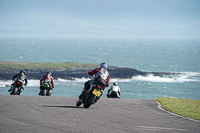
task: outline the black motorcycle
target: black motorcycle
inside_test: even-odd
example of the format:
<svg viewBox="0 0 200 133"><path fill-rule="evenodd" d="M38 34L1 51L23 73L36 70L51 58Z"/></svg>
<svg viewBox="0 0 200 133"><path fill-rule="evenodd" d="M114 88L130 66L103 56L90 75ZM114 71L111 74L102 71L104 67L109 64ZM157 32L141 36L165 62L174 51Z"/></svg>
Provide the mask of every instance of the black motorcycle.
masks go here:
<svg viewBox="0 0 200 133"><path fill-rule="evenodd" d="M90 85L90 89L86 92L85 97L84 95L82 99L78 99L77 103L76 101L76 106L79 107L83 102L83 106L84 108L88 108L93 104L94 104L99 100L102 95L104 88L105 84L101 84L103 83L98 81L99 80L94 80L91 86Z"/></svg>
<svg viewBox="0 0 200 133"><path fill-rule="evenodd" d="M14 84L14 86L11 92L10 91L10 95L20 95L23 90L23 83L19 81L16 81Z"/></svg>

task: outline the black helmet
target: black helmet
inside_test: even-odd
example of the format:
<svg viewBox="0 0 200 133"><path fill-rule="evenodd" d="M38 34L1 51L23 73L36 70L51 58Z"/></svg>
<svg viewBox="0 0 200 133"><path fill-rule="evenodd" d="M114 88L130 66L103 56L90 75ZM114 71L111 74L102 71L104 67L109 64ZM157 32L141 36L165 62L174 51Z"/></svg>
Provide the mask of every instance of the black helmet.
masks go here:
<svg viewBox="0 0 200 133"><path fill-rule="evenodd" d="M52 75L51 74L50 70L49 72L46 73L48 74Z"/></svg>
<svg viewBox="0 0 200 133"><path fill-rule="evenodd" d="M118 83L116 82L114 82L113 85L118 86Z"/></svg>
<svg viewBox="0 0 200 133"><path fill-rule="evenodd" d="M19 73L24 73L25 75L25 70L23 69L19 71L21 72Z"/></svg>

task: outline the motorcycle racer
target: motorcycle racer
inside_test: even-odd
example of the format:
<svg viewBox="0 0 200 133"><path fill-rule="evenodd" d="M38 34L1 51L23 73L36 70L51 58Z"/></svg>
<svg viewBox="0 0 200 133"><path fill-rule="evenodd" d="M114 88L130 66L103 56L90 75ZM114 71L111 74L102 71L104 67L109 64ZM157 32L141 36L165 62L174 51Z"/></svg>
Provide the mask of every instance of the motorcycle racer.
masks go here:
<svg viewBox="0 0 200 133"><path fill-rule="evenodd" d="M120 89L117 82L114 82L110 89L108 91L107 97L110 98L112 98L112 93L115 93L117 96L117 98L120 98L120 92L121 94Z"/></svg>
<svg viewBox="0 0 200 133"><path fill-rule="evenodd" d="M88 73L90 76L94 76L94 80L98 80L98 82L100 82L105 86L103 87L108 87L109 85L109 80L110 76L107 70L107 64L105 63L101 63L99 67L99 68L94 69L93 71L89 71ZM88 80L90 81L85 82L83 90L79 96L79 99L82 99L85 94L92 84L93 82L93 80Z"/></svg>
<svg viewBox="0 0 200 133"><path fill-rule="evenodd" d="M16 81L18 81L22 83L25 81L25 84L24 84L26 86L27 85L28 81L27 81L27 78L25 74L25 70L24 69L20 70L20 72L12 77L13 77L12 80L15 80L14 82L11 84L11 88L8 91L9 92L12 91L15 85ZM24 90L23 85L20 90L21 92ZM16 80L15 79L16 79Z"/></svg>

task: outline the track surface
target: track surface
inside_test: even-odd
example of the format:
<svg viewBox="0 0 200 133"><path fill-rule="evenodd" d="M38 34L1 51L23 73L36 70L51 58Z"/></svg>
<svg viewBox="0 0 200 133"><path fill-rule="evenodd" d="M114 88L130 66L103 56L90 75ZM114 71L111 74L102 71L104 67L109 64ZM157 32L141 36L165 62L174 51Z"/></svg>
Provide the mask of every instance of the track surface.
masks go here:
<svg viewBox="0 0 200 133"><path fill-rule="evenodd" d="M0 95L0 133L21 133L19 132L27 133L60 133L64 132L75 133L140 133L155 133L153 132L168 133L170 132L175 133L200 133L200 123L176 116L170 114L159 109L156 101L152 100L119 99L108 99L104 98L100 99L97 103L86 109L81 106L77 108L75 105L77 98L71 97L57 97L53 96L49 97L31 96L18 96Z"/></svg>

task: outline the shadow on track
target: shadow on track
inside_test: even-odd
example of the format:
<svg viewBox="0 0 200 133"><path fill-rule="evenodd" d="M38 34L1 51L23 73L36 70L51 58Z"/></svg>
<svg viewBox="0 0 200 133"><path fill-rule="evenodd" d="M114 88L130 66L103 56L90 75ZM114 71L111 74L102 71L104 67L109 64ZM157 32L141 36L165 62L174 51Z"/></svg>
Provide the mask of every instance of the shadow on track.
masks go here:
<svg viewBox="0 0 200 133"><path fill-rule="evenodd" d="M84 107L71 106L42 106L45 107L51 107L64 108L82 108Z"/></svg>

